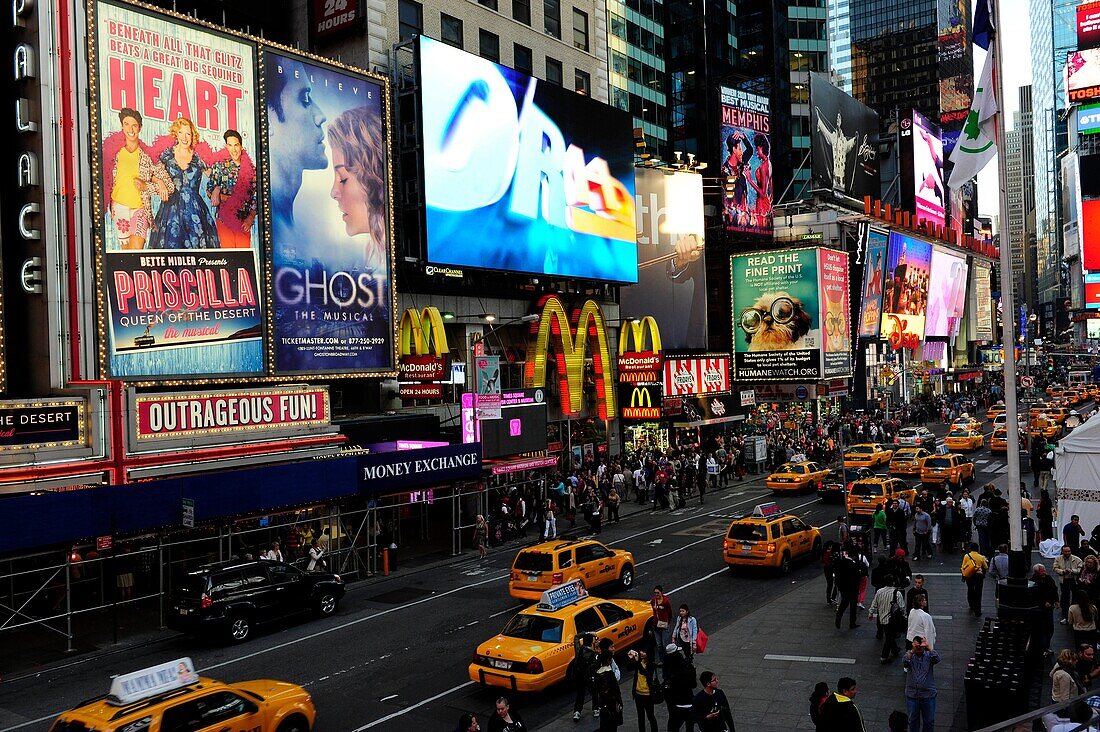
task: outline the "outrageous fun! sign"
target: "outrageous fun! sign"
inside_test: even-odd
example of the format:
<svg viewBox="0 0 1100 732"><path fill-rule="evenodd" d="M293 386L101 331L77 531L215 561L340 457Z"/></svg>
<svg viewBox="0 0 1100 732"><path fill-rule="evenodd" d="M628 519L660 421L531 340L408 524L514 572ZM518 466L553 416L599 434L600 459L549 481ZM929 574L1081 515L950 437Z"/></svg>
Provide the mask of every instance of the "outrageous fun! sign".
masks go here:
<svg viewBox="0 0 1100 732"><path fill-rule="evenodd" d="M146 378L202 374L254 374L263 372L262 289L259 279L256 156L255 49L252 44L128 6L99 2L92 7L96 70L93 87L98 120L97 230L104 297L108 368L112 376Z"/></svg>
<svg viewBox="0 0 1100 732"><path fill-rule="evenodd" d="M214 434L243 433L328 424L330 419L328 390L324 388L291 387L240 392L161 394L135 397L137 440L161 439Z"/></svg>
<svg viewBox="0 0 1100 732"><path fill-rule="evenodd" d="M800 380L851 375L850 325L848 295L848 266L846 253L824 248L808 248L735 255L731 257L735 374L739 381Z"/></svg>

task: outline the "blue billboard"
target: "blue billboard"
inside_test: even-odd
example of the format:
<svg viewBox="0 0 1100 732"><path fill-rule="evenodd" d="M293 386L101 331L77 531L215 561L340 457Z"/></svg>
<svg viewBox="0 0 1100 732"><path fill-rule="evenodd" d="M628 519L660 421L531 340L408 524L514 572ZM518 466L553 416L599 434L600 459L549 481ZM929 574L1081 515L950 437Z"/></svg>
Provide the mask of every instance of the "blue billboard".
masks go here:
<svg viewBox="0 0 1100 732"><path fill-rule="evenodd" d="M1100 133L1100 104L1082 105L1076 109L1076 117L1078 134L1095 134Z"/></svg>
<svg viewBox="0 0 1100 732"><path fill-rule="evenodd" d="M638 281L632 123L630 114L420 35L419 52L427 261L440 264L631 283Z"/></svg>

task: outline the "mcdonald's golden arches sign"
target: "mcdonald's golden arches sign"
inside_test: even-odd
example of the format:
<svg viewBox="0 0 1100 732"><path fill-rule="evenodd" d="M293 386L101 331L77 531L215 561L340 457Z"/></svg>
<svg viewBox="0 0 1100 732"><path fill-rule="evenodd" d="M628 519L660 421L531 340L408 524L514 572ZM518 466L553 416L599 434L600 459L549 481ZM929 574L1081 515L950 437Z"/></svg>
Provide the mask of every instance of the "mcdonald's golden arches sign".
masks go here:
<svg viewBox="0 0 1100 732"><path fill-rule="evenodd" d="M662 374L662 344L659 330L656 320L650 315L638 320L631 320L623 322L620 333L617 364L619 381L626 383L660 383ZM646 341L647 334L649 338L648 349Z"/></svg>
<svg viewBox="0 0 1100 732"><path fill-rule="evenodd" d="M418 382L414 384L403 383L399 384L399 395L404 399L437 399L442 397L442 387L440 383L446 372L446 357L450 352L441 315L436 307L427 307L420 311L412 308L406 309L402 315L399 328L399 351L398 382Z"/></svg>
<svg viewBox="0 0 1100 732"><path fill-rule="evenodd" d="M625 420L659 420L662 415L661 384L620 383L618 392L620 407L620 415Z"/></svg>
<svg viewBox="0 0 1100 732"><path fill-rule="evenodd" d="M602 312L596 301L588 300L569 317L557 295L544 295L536 305L541 319L531 324L530 341L524 372L525 388L544 388L546 384L549 355L553 353L560 389L562 413L566 415L580 414L583 406L585 364L590 345L593 364L598 414L602 420L613 419L616 415L616 398L610 351Z"/></svg>

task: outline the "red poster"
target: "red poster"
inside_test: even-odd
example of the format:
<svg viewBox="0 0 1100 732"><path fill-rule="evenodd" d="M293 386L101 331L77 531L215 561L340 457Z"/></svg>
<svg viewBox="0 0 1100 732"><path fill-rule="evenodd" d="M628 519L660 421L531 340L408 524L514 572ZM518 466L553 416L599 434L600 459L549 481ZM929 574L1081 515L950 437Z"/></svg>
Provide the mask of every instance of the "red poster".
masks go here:
<svg viewBox="0 0 1100 732"><path fill-rule="evenodd" d="M360 5L360 0L311 0L311 16L310 39L312 43L336 36L361 24L362 16Z"/></svg>

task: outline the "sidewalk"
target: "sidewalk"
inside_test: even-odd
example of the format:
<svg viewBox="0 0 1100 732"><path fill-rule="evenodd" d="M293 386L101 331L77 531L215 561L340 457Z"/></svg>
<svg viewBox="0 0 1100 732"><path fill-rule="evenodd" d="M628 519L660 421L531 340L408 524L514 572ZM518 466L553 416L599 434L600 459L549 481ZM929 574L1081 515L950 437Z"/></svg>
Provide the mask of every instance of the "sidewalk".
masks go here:
<svg viewBox="0 0 1100 732"><path fill-rule="evenodd" d="M817 681L826 681L833 691L840 676L856 678L859 691L856 701L868 732L885 729L891 710L905 710L904 677L900 659L886 666L879 664L880 641L875 640L875 623L867 620L866 611L861 611L860 628L848 631L846 620L841 630L834 629L834 610L824 603L824 578L819 575L802 582L776 600L729 624L701 612L700 623L711 637L706 653L695 658L696 671L712 670L718 674L721 687L729 697L738 729L760 732L813 729L808 714L808 699ZM942 559L913 563L913 571L925 576L937 632L936 649L943 657L935 672L939 691L935 730L966 730L963 674L974 649L975 638L983 620L967 614L966 589L958 572L960 553ZM597 725L588 706L585 719L574 725L571 707L541 730L594 729ZM630 694L632 674L623 672L624 730L637 729L637 714ZM990 615L995 613L992 583L987 583L982 610ZM659 725L663 730L668 711L662 705L657 711Z"/></svg>

